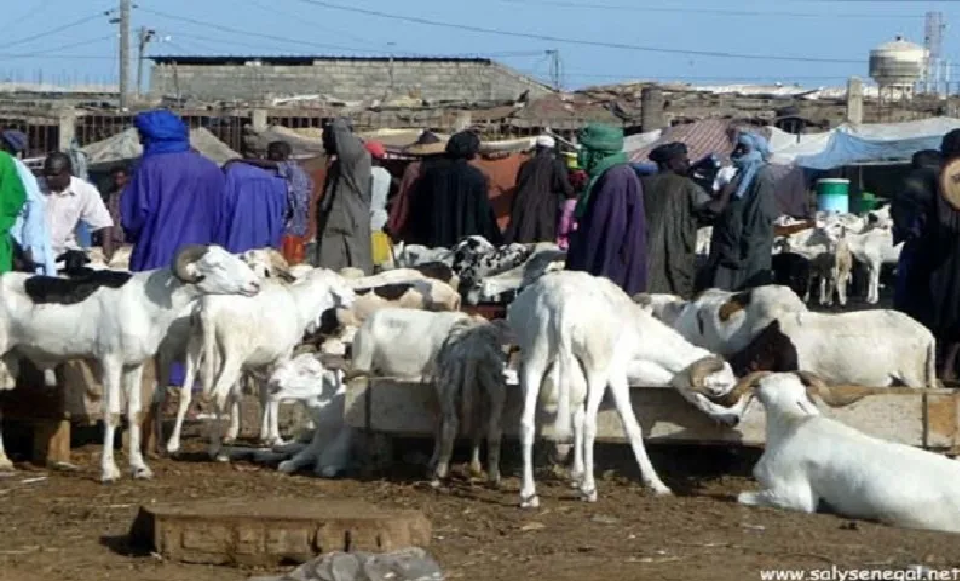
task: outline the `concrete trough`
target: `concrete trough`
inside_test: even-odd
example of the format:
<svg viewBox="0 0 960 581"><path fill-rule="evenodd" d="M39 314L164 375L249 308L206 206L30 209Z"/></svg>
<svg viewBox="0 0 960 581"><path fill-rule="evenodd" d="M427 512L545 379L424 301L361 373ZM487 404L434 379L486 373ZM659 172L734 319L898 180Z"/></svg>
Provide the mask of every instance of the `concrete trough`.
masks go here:
<svg viewBox="0 0 960 581"><path fill-rule="evenodd" d="M911 394L872 395L845 407L830 408L818 402L824 414L871 435L890 441L952 454L957 453L960 435L960 393L944 389L930 389ZM647 441L670 443L764 445L765 415L761 404L753 400L740 424L734 428L716 424L671 388L633 386L630 391L633 408ZM391 436L432 437L436 407L433 385L386 378L357 379L347 386L345 419L348 425ZM627 444L622 425L608 396L601 407L598 418L598 441ZM521 391L512 380L504 417L504 436L518 438L522 403ZM537 419L539 439L554 440L552 429L553 414L540 410Z"/></svg>

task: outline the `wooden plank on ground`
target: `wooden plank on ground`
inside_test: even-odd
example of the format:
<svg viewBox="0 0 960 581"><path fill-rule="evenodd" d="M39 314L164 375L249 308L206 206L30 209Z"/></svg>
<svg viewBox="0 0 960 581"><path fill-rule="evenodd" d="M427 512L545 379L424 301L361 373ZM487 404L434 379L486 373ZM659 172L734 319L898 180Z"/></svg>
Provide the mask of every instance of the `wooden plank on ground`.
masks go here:
<svg viewBox="0 0 960 581"><path fill-rule="evenodd" d="M917 394L893 394L873 395L843 408L821 407L823 413L868 434L894 442L952 452L958 448L958 395L950 390L918 390ZM734 443L745 445L760 445L764 444L765 420L763 407L756 401L751 403L740 425L734 428L718 425L690 404L672 388L632 387L631 397L635 413L647 440L655 442ZM357 379L347 386L345 421L352 427L405 436L432 436L436 410L435 396L431 384L406 382L384 378L371 379L373 388L368 391L366 379ZM598 441L626 443L621 422L607 397L598 416ZM504 421L505 436L518 438L521 403L520 388L513 386L509 389ZM540 409L537 420L539 438L554 439L551 426L553 415Z"/></svg>

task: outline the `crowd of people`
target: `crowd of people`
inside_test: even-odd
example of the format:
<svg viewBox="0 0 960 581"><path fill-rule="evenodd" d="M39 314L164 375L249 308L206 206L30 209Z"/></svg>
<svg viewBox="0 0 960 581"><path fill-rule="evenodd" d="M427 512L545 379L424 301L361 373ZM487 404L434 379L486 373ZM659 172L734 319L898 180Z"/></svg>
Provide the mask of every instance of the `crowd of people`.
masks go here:
<svg viewBox="0 0 960 581"><path fill-rule="evenodd" d="M100 190L75 174L71 156L57 151L47 157L39 180L19 157L28 148L25 134L14 130L0 131L0 273L19 268L50 276L57 275L56 260L63 252L84 247L83 231L96 233L108 261L122 245L132 245L129 269L140 272L170 265L177 249L186 244L220 244L234 253L267 246L279 248L291 263L305 262L337 270L351 266L369 274L388 258L397 241L433 247L450 247L469 235L481 235L493 244L554 242L567 251L566 268L609 278L628 292L667 293L687 298L706 288L740 291L772 282L771 263L775 219L780 215L766 140L750 131L738 133L729 170L709 188L696 179L684 143L661 144L648 155L657 169L643 172L624 155L622 129L595 123L580 131L576 160L564 159L553 136L541 136L517 175L508 224L501 229L491 201L488 174L477 166L481 138L469 129L455 134L446 142L427 130L407 152L418 155L398 180L383 166L387 152L382 143L360 139L347 119L337 119L322 129L322 145L330 161L313 216L310 211L314 185L309 174L293 158L288 142L269 143L264 158L236 159L219 166L191 148L188 127L173 112L158 110L139 113L134 120L144 151L134 167L116 167ZM944 377L953 378L960 339L960 171L960 130L946 134L940 151L925 150L914 155L913 167L891 208L896 245L903 241L894 306L931 328L944 349L940 357ZM705 265L697 267L697 229L708 224L714 229Z"/></svg>

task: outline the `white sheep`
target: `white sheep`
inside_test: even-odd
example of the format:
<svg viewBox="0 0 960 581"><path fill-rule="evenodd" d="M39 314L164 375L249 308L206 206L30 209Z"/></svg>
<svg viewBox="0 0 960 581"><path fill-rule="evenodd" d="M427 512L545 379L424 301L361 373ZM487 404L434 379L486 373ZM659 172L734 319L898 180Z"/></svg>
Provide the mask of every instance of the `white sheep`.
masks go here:
<svg viewBox="0 0 960 581"><path fill-rule="evenodd" d="M12 273L0 277L0 352L4 353L0 376L6 375L8 385L15 381L18 357L26 357L44 367L70 359L94 358L100 361L105 396L103 414L105 426L101 478L105 483L121 477L114 459L114 438L121 411L121 393L126 392L129 429L129 463L135 478L150 478L152 474L141 453L140 415L142 411L140 397L143 362L154 356L173 321L198 298L217 294L255 296L260 290L260 280L241 259L216 246L185 246L179 250L173 267L131 274L104 271L105 279L77 281Z"/></svg>
<svg viewBox="0 0 960 581"><path fill-rule="evenodd" d="M471 319L463 319L455 323L436 354L434 382L440 410L438 417L433 455L429 463L433 470L433 485L438 486L441 480L446 478L459 426L462 432L472 439L471 474L478 475L482 472L479 453L485 427L488 450L487 474L489 483L494 486L500 485L500 451L502 432L501 420L507 396L507 384L503 370L507 362L504 345L509 341L504 325Z"/></svg>
<svg viewBox="0 0 960 581"><path fill-rule="evenodd" d="M869 227L861 233L853 234L842 232L837 240L844 239L849 246L850 251L854 258L865 265L868 271L868 286L866 300L867 304L876 304L879 300L879 278L883 264L894 264L898 262L903 243L894 245L891 228L880 227Z"/></svg>
<svg viewBox="0 0 960 581"><path fill-rule="evenodd" d="M242 372L270 372L276 364L290 358L305 333L317 331L323 311L349 306L354 298L352 289L338 274L325 269L314 269L302 280L288 284L265 281L261 293L255 297L205 297L198 302L187 358L186 385L191 385L198 361L205 363L202 375L204 398L213 398L218 416L223 413L228 398L238 399ZM265 386L261 386L261 400L264 410L261 425L261 436L269 442L278 443L276 404L267 400ZM212 422L210 437L210 455L223 461L220 420ZM179 449L179 430L167 444L171 454Z"/></svg>
<svg viewBox="0 0 960 581"><path fill-rule="evenodd" d="M565 271L545 275L522 292L508 308L507 321L521 351L520 381L524 395L521 429L524 468L521 495L521 507L539 507L533 476L532 456L536 410L544 374L552 363L557 365L557 436L568 436L571 426L571 407L574 433L574 459L573 482L578 481L582 497L590 502L597 499L593 470L593 453L598 409L608 384L625 431L641 470L643 482L659 494L671 493L653 469L644 447L642 433L631 404L628 377L631 367L644 378L644 385L675 387L689 401L717 419L726 419L723 411L689 389L690 384L709 384L711 391L724 392L732 388L735 380L729 365L707 351L690 344L674 331L635 304L622 290L607 279L580 272Z"/></svg>
<svg viewBox="0 0 960 581"><path fill-rule="evenodd" d="M268 379L270 398L274 400L299 402L309 410L314 427L310 443L295 453L293 457L280 463L277 470L284 473L292 473L306 466L313 465L317 474L331 479L344 469L348 463L353 431L344 421L346 388L342 381L342 371L326 369L315 355L304 353L279 364Z"/></svg>
<svg viewBox="0 0 960 581"><path fill-rule="evenodd" d="M777 318L781 332L789 338L796 349L799 369L814 372L829 383L866 385L876 387L899 385L915 388L937 387L935 362L936 346L934 336L926 327L904 314L893 310L878 309L841 313L796 312L783 314Z"/></svg>
<svg viewBox="0 0 960 581"><path fill-rule="evenodd" d="M960 463L935 453L869 436L836 420L823 416L814 402L817 397L832 407L849 405L865 396L891 391L850 386L827 387L823 380L809 373L775 374L761 372L747 377L732 391L720 399L704 391L715 402L742 410L753 395L764 405L766 421L765 450L754 469L754 475L763 488L758 492L741 492L737 501L745 505L770 507L814 513L821 499L839 514L850 517L877 520L894 526L960 533Z"/></svg>
<svg viewBox="0 0 960 581"><path fill-rule="evenodd" d="M725 357L729 357L740 351L775 318L788 313L806 312L807 308L803 300L788 287L779 285L766 285L740 292L722 291L718 289L709 289L689 301L670 295L639 293L633 299L648 312L677 331L692 344Z"/></svg>

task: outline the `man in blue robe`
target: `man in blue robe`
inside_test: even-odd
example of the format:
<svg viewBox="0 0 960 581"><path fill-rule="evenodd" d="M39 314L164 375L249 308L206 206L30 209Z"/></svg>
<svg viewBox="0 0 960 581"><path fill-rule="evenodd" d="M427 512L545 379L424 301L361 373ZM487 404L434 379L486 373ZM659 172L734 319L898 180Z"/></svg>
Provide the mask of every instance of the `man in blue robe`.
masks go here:
<svg viewBox="0 0 960 581"><path fill-rule="evenodd" d="M121 219L127 240L133 244L130 262L130 271L146 271L170 266L178 249L187 244L224 244L216 237L220 231L224 205L224 174L214 162L191 150L187 126L175 115L163 109L139 113L134 120L143 146L143 155L130 181L121 195L120 204Z"/></svg>
<svg viewBox="0 0 960 581"><path fill-rule="evenodd" d="M166 110L140 112L134 120L143 148L142 157L120 198L120 214L126 240L133 244L129 267L130 271L148 271L170 266L178 249L187 244L224 244L218 239L224 208L224 174L216 163L190 150L189 130L179 117ZM169 384L180 387L184 381L183 365L175 362L171 369ZM149 422L160 411L151 405ZM149 437L144 437L144 446L148 446ZM155 433L145 429L144 434Z"/></svg>
<svg viewBox="0 0 960 581"><path fill-rule="evenodd" d="M227 163L223 170L226 177L224 193L224 210L220 231L217 237L229 252L238 253L253 249L268 247L280 249L282 241L288 208L288 186L284 179L266 170L243 163Z"/></svg>

